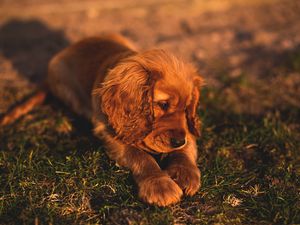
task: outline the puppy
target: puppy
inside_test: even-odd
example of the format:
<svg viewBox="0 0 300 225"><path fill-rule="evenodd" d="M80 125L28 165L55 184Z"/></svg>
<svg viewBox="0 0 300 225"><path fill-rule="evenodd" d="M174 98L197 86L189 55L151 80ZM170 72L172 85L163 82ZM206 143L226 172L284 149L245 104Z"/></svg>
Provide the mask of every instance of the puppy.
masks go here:
<svg viewBox="0 0 300 225"><path fill-rule="evenodd" d="M138 53L127 39L119 35L87 38L72 45L58 53L49 63L47 84L52 94L61 100L75 112L92 121L95 135L105 141L108 156L131 171L138 186L139 196L143 201L160 206L166 206L178 202L184 193L191 196L200 188L200 172L196 165L197 149L195 138L199 136L200 124L196 111L199 98L199 89L203 82L191 65L182 62L172 55L162 50L152 50ZM163 160L155 160L159 157Z"/></svg>

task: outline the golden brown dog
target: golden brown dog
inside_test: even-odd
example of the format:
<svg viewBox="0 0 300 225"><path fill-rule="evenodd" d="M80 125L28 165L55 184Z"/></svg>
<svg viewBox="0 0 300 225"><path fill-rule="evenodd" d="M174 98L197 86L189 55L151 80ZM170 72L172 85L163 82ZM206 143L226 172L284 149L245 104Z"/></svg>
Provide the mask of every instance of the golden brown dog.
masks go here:
<svg viewBox="0 0 300 225"><path fill-rule="evenodd" d="M140 53L136 52L128 40L118 35L111 35L85 39L68 47L56 55L49 64L49 71L47 79L48 86L53 95L59 98L74 111L92 121L95 135L106 141L108 155L120 165L130 169L138 186L140 198L148 203L163 206L178 202L183 194L192 195L200 188L200 172L196 165L197 149L195 137L199 135L200 123L196 113L199 96L199 90L202 80L191 65L184 63L163 50L152 50ZM154 155L163 155L162 161L155 159Z"/></svg>

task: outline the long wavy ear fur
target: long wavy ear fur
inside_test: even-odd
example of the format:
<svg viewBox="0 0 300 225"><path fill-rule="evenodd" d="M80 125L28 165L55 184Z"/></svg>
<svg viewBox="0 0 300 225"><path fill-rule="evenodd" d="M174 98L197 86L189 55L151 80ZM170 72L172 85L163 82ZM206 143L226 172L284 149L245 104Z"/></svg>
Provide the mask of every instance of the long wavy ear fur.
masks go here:
<svg viewBox="0 0 300 225"><path fill-rule="evenodd" d="M203 86L204 82L202 78L200 76L196 76L194 79L194 85L192 93L192 99L190 103L187 107L186 114L187 117L188 127L191 133L198 137L200 136L200 132L201 122L197 114L197 108L199 103L200 93L200 87Z"/></svg>
<svg viewBox="0 0 300 225"><path fill-rule="evenodd" d="M95 93L100 95L102 112L107 116L109 124L113 129L117 138L127 144L134 144L143 139L151 131L152 127L153 114L152 111L152 93L153 79L145 68L136 60L128 59L118 65L110 71L108 75L109 79L103 83L101 88Z"/></svg>

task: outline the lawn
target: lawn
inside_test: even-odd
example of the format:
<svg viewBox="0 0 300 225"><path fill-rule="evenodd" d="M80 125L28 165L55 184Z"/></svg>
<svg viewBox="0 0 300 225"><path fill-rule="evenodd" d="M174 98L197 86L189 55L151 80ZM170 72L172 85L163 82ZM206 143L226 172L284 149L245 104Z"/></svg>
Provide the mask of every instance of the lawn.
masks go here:
<svg viewBox="0 0 300 225"><path fill-rule="evenodd" d="M137 198L137 191L129 171L114 164L105 154L105 146L91 134L90 128L83 119L78 118L54 100L49 100L45 104L12 125L1 129L0 157L1 183L0 213L2 224L25 223L59 224L74 223L150 224L191 223L201 224L210 223L233 224L296 224L300 222L299 181L300 172L299 163L299 108L291 107L284 109L270 109L261 114L255 116L242 112L236 113L230 95L224 95L225 90L206 87L202 91L201 107L198 114L202 119L202 135L199 141L199 156L198 165L202 172L202 187L195 196L184 198L180 204L164 208L146 205ZM244 82L232 80L225 87L238 92L241 87L245 87Z"/></svg>
<svg viewBox="0 0 300 225"><path fill-rule="evenodd" d="M238 0L226 1L215 0L203 1L173 0L172 5L168 0L156 1L113 0L116 5L107 2L102 5L92 0L70 2L53 0L49 1L20 0L13 3L0 2L0 10L4 9L0 16L0 114L37 87L31 82L41 81L44 77L47 63L53 53L77 39L107 31L121 33L130 38L143 49L164 48L194 63L207 82L201 91L199 114L202 122L201 136L198 140L198 166L202 172L201 189L192 197L184 197L180 203L169 207L162 208L145 204L138 199L136 186L129 171L119 167L105 155L105 145L92 135L91 124L71 112L56 99L50 97L45 103L11 125L0 128L0 224L300 224L300 24L300 4L293 0L288 2L279 0L243 1ZM18 13L21 8L25 13Z"/></svg>

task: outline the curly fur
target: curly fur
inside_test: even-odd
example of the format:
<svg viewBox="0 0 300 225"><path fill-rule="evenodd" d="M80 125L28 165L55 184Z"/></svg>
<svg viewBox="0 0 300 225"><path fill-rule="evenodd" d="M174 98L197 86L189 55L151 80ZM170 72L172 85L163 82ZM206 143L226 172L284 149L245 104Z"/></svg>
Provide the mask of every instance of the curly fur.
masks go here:
<svg viewBox="0 0 300 225"><path fill-rule="evenodd" d="M73 110L92 121L95 135L105 141L108 156L131 171L139 188L139 195L142 200L148 203L164 206L178 202L183 194L194 195L200 186L200 172L196 165L197 149L195 137L199 135L200 129L200 121L197 115L197 108L200 94L199 89L203 82L192 65L186 63L163 50L153 50L137 53L129 41L120 35L109 35L111 36L88 38L72 45L56 55L49 64L48 84L51 92ZM152 155L165 153L162 161Z"/></svg>
<svg viewBox="0 0 300 225"><path fill-rule="evenodd" d="M197 107L199 102L200 94L200 88L203 84L203 80L199 77L196 77L194 83L194 87L192 93L192 99L190 104L187 108L187 120L189 129L194 135L198 137L200 136L201 122L198 116L197 115Z"/></svg>
<svg viewBox="0 0 300 225"><path fill-rule="evenodd" d="M97 94L101 96L101 106L102 112L108 116L109 123L115 131L116 137L126 144L133 144L142 140L151 131L153 118L151 110L152 100L152 87L153 80L149 78L150 74L144 68L140 66L138 62L133 59L124 61L111 70L109 72L108 76L110 79L104 82L101 88L94 92L97 96Z"/></svg>

